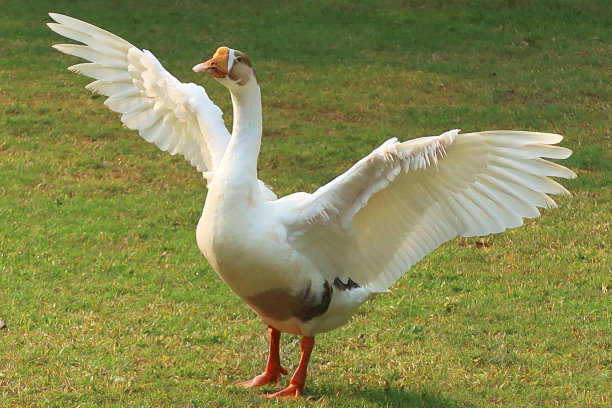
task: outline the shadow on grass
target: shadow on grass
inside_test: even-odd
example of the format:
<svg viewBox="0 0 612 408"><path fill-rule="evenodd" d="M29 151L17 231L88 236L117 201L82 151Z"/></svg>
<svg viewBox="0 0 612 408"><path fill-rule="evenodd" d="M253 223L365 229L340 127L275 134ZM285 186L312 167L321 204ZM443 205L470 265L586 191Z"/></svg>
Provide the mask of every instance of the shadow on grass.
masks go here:
<svg viewBox="0 0 612 408"><path fill-rule="evenodd" d="M416 407L427 408L440 408L465 407L471 405L447 398L438 393L412 390L406 387L401 388L395 387L364 387L362 388L346 388L341 391L337 389L333 390L341 394L343 400L350 401L357 406L405 407L408 408ZM327 393L324 389L320 395L310 393L306 394L312 399L318 399ZM332 395L334 392L330 390L326 395Z"/></svg>
<svg viewBox="0 0 612 408"><path fill-rule="evenodd" d="M432 393L415 391L408 388L376 388L373 387L355 391L355 395L361 397L364 401L368 401L384 407L455 407L463 405L436 393Z"/></svg>

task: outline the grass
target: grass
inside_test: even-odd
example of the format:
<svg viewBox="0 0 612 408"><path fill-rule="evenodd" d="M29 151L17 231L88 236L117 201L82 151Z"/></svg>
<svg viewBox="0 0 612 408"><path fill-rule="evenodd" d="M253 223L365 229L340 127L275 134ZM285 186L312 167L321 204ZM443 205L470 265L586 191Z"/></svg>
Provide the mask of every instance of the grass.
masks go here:
<svg viewBox="0 0 612 408"><path fill-rule="evenodd" d="M246 407L269 406L366 407L605 407L612 402L612 256L610 252L612 161L610 134L610 12L602 1L435 1L337 2L330 5L318 0L279 4L275 2L161 2L57 2L0 0L0 185L0 316L8 325L0 331L0 406L115 406ZM495 236L450 241L419 263L387 293L366 303L348 326L318 337L305 397L298 401L263 402L258 391L240 389L233 384L261 372L267 349L264 327L252 312L216 277L197 249L193 233L206 195L203 179L181 158L169 157L121 126L116 114L107 111L100 98L82 89L88 81L64 70L77 60L58 53L49 46L64 41L45 27L49 10L88 20L154 52L171 72L182 80L202 83L225 113L231 110L226 90L189 69L223 43L246 51L254 62L263 88L264 142L260 158L260 176L280 194L313 189L338 174L389 137L411 138L459 127L466 131L511 128L560 132L575 155L563 162L580 176L564 183L575 196L558 199L559 208L520 228ZM299 338L284 335L281 352L284 366L296 368Z"/></svg>

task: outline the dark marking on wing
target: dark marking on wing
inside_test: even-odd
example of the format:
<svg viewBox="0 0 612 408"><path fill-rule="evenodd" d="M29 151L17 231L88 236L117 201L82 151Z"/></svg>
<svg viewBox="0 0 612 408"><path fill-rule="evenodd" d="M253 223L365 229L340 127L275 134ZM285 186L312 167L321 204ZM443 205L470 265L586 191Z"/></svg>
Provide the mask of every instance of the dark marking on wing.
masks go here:
<svg viewBox="0 0 612 408"><path fill-rule="evenodd" d="M333 291L332 286L325 280L321 297L318 303L313 303L314 294L311 294L310 288L311 284L309 283L306 290L301 292L301 296L305 301L303 306L295 316L305 322L310 320L326 312L330 304Z"/></svg>
<svg viewBox="0 0 612 408"><path fill-rule="evenodd" d="M274 289L259 293L248 298L248 302L257 310L273 319L283 321L295 317L304 322L308 321L326 312L330 304L333 291L332 285L325 281L321 291L313 291L311 282L302 290L296 294L291 294L290 290L280 289Z"/></svg>
<svg viewBox="0 0 612 408"><path fill-rule="evenodd" d="M347 282L346 284L342 282L339 278L335 278L333 284L336 288L342 291L346 290L350 290L358 288L360 288L360 285L355 282L349 277Z"/></svg>

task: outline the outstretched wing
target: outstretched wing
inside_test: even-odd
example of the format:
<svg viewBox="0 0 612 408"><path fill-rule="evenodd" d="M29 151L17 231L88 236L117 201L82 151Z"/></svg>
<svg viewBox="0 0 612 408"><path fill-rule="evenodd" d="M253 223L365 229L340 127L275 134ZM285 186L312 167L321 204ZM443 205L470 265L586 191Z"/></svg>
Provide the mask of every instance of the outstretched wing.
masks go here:
<svg viewBox="0 0 612 408"><path fill-rule="evenodd" d="M221 110L211 101L203 88L192 83L182 83L165 70L153 54L146 50L140 50L118 36L87 23L64 15L49 13L57 23L48 23L49 27L58 34L80 42L86 45L67 44L53 45L59 51L91 61L71 66L69 70L94 78L86 88L109 97L104 103L111 109L122 114L121 121L130 129L137 130L144 139L155 144L162 150L173 154L181 154L209 180L224 153L230 138L230 134L224 124Z"/></svg>
<svg viewBox="0 0 612 408"><path fill-rule="evenodd" d="M349 278L376 291L384 291L414 264L441 244L458 235L467 236L483 235L522 225L524 219L540 216L537 207L556 207L555 203L547 194L570 194L565 188L548 177L574 178L575 174L568 169L542 158L564 159L571 155L571 150L553 145L563 140L561 135L518 131L495 131L461 134L455 129L438 136L421 138L401 143L394 139L389 140L346 172L304 199L296 210L298 214L294 226L295 236L293 245L317 264L322 273L336 276L345 281Z"/></svg>

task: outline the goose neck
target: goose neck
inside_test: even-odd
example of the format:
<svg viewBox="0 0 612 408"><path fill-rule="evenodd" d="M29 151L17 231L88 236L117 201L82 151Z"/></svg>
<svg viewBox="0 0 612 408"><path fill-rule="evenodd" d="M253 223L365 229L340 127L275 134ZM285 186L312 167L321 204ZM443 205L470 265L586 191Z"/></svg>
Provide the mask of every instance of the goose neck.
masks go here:
<svg viewBox="0 0 612 408"><path fill-rule="evenodd" d="M259 86L250 86L245 89L231 93L233 109L233 126L232 137L240 139L246 136L255 141L259 144L262 132L262 114L260 90Z"/></svg>
<svg viewBox="0 0 612 408"><path fill-rule="evenodd" d="M232 135L221 165L227 176L227 182L252 185L257 184L257 160L260 148L262 132L262 114L259 85L254 84L243 89L235 90L230 89L233 108L233 128Z"/></svg>

